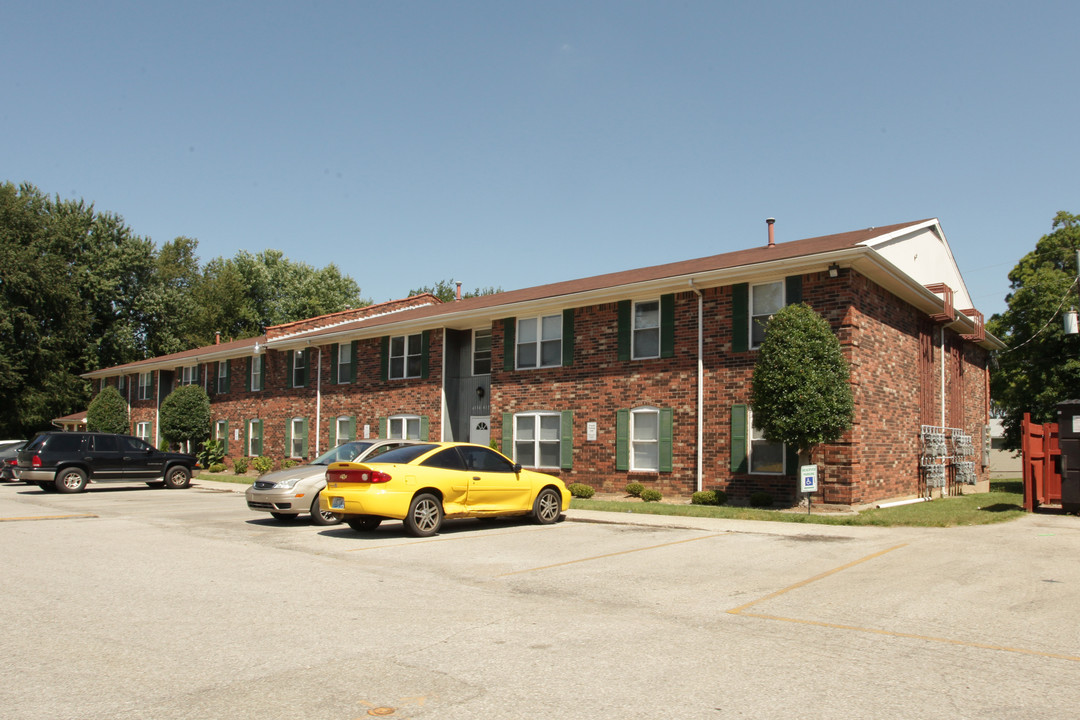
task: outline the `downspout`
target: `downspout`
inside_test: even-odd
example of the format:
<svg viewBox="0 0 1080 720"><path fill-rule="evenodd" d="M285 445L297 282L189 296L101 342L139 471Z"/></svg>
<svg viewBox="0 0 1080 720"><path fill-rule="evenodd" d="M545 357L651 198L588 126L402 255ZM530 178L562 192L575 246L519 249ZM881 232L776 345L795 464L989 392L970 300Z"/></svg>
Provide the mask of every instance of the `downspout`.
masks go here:
<svg viewBox="0 0 1080 720"><path fill-rule="evenodd" d="M320 456L321 407L321 357L322 351L320 345L317 349L317 368L316 399L315 448L315 457Z"/></svg>
<svg viewBox="0 0 1080 720"><path fill-rule="evenodd" d="M161 383L161 372L160 368L157 372L156 400L155 405L155 421L154 446L160 449L160 425Z"/></svg>
<svg viewBox="0 0 1080 720"><path fill-rule="evenodd" d="M696 486L696 491L700 492L703 488L703 453L702 449L703 439L703 295L696 287L692 278L688 281L691 289L697 297L697 401Z"/></svg>
<svg viewBox="0 0 1080 720"><path fill-rule="evenodd" d="M944 429L946 425L946 409L945 405L946 401L945 396L946 374L945 364L946 362L945 353L946 349L945 342L945 328L943 324L940 329L940 353L941 357L940 376L940 426Z"/></svg>

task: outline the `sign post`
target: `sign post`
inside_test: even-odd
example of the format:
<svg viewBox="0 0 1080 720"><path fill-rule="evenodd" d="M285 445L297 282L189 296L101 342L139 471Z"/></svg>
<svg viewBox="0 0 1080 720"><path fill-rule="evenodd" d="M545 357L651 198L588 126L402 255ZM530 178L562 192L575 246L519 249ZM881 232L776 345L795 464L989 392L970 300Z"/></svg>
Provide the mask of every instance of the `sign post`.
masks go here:
<svg viewBox="0 0 1080 720"><path fill-rule="evenodd" d="M802 493L813 493L818 491L818 465L803 465L800 469L800 488ZM808 495L807 500L808 515L811 509L811 499Z"/></svg>

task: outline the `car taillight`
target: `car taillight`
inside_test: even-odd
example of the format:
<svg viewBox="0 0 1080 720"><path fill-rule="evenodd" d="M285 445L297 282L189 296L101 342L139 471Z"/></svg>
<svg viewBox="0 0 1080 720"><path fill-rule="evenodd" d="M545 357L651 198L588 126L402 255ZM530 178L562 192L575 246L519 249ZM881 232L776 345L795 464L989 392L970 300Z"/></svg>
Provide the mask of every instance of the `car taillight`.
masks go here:
<svg viewBox="0 0 1080 720"><path fill-rule="evenodd" d="M327 476L328 481L343 483L385 483L392 479L389 474L377 471L366 469L355 469L348 468L328 471Z"/></svg>
<svg viewBox="0 0 1080 720"><path fill-rule="evenodd" d="M40 456L34 455L32 459L31 463L33 467L42 467L42 462Z"/></svg>

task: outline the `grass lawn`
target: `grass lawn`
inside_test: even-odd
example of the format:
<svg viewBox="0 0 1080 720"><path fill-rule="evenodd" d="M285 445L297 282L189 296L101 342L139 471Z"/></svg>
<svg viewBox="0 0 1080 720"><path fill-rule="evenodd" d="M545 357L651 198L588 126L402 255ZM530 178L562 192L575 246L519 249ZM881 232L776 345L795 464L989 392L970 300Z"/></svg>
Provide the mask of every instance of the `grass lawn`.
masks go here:
<svg viewBox="0 0 1080 720"><path fill-rule="evenodd" d="M247 485L252 484L257 478L256 474L244 475L237 475L233 473L213 473L203 470L198 472L194 479L198 479Z"/></svg>
<svg viewBox="0 0 1080 720"><path fill-rule="evenodd" d="M1018 480L991 481L991 492L946 498L890 508L866 510L854 515L828 513L814 514L742 507L667 504L660 502L589 500L574 498L570 506L575 509L616 512L699 517L706 517L836 525L947 527L996 523L1016 519L1024 514L1022 482Z"/></svg>

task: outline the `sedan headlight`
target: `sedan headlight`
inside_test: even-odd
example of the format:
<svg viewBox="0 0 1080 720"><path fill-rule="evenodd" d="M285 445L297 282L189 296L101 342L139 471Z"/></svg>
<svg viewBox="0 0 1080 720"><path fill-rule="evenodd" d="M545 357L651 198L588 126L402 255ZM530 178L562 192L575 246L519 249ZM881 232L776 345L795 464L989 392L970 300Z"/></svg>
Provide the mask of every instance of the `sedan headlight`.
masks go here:
<svg viewBox="0 0 1080 720"><path fill-rule="evenodd" d="M300 480L300 478L293 478L291 479L283 480L276 483L273 487L275 489L292 489Z"/></svg>

